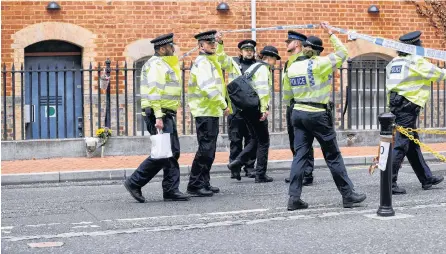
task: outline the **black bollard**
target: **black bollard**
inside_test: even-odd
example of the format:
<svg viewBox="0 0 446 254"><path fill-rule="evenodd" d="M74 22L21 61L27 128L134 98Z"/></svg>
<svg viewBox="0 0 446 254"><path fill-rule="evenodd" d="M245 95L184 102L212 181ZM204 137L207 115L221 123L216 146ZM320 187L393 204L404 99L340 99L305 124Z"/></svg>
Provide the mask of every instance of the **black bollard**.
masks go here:
<svg viewBox="0 0 446 254"><path fill-rule="evenodd" d="M392 205L392 168L393 140L393 132L395 119L395 115L391 113L384 113L379 116L380 128L380 161L382 156L386 152L385 146L383 146L381 142L385 142L390 143L388 150L388 155L385 170L381 170L380 185L380 206L376 215L386 217L395 215Z"/></svg>

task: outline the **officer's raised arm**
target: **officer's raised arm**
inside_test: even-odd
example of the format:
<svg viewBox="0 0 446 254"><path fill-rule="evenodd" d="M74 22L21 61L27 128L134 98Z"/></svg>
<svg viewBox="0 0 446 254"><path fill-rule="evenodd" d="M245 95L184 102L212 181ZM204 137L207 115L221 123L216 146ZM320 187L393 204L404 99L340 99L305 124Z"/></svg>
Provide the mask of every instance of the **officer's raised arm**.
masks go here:
<svg viewBox="0 0 446 254"><path fill-rule="evenodd" d="M444 80L446 80L446 69L443 69L431 63L427 60L424 58L420 57L419 61L416 62L417 68L414 68L415 73L416 72L422 77L432 82L440 82Z"/></svg>
<svg viewBox="0 0 446 254"><path fill-rule="evenodd" d="M327 27L328 23L322 21L321 26L329 35L330 41L334 48L335 52L328 55L320 58L321 61L319 66L319 70L318 70L321 75L326 74L335 73L336 69L341 67L343 63L348 57L348 53L347 49L343 44L339 38Z"/></svg>
<svg viewBox="0 0 446 254"><path fill-rule="evenodd" d="M216 39L217 45L216 50L216 54L218 62L221 64L222 69L227 69L232 66L232 61L231 57L226 54L224 50L223 41L222 39L223 35L221 32L217 32L215 37Z"/></svg>

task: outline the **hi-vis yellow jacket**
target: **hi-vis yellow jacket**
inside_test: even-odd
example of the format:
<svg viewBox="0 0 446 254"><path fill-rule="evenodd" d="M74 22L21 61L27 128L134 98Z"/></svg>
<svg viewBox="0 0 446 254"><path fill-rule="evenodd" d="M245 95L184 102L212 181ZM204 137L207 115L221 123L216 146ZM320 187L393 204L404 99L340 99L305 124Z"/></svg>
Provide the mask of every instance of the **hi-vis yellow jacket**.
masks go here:
<svg viewBox="0 0 446 254"><path fill-rule="evenodd" d="M214 117L219 117L223 116L223 110L225 110L228 106L231 114L232 112L231 104L224 80L222 69L225 69L231 66L232 59L226 55L223 49L223 45L218 44L216 54L210 55L200 54L196 59L192 67L188 87L188 101L191 112L194 117L201 117L205 116Z"/></svg>
<svg viewBox="0 0 446 254"><path fill-rule="evenodd" d="M400 56L393 59L386 67L386 84L388 101L389 103L390 92L395 92L415 104L424 107L430 96L431 88L431 82L439 82L446 79L446 71L429 62L424 57L413 55L409 55L405 56Z"/></svg>
<svg viewBox="0 0 446 254"><path fill-rule="evenodd" d="M323 111L326 110L308 105L300 104L298 102L307 102L324 104L328 104L332 88L332 76L336 69L341 67L343 62L347 59L348 53L347 49L337 37L333 33L330 37L330 41L335 48L335 52L325 56L314 56L309 59L292 63L288 70L286 75L290 82L285 82L283 90L284 92L284 100L288 103L293 97L296 102L294 109L313 112Z"/></svg>
<svg viewBox="0 0 446 254"><path fill-rule="evenodd" d="M270 69L268 65L264 65L259 68L253 76L252 75L251 85L257 93L259 97L260 101L260 112L263 113L267 111L269 106L272 84L272 77ZM255 63L248 68L245 73L249 73L258 65L263 63Z"/></svg>
<svg viewBox="0 0 446 254"><path fill-rule="evenodd" d="M164 108L176 111L180 105L181 95L182 90L181 83L181 72L178 57L176 56L153 56L146 62L142 68L141 81L141 109L151 107L154 111L156 118L160 118L164 115L161 109Z"/></svg>

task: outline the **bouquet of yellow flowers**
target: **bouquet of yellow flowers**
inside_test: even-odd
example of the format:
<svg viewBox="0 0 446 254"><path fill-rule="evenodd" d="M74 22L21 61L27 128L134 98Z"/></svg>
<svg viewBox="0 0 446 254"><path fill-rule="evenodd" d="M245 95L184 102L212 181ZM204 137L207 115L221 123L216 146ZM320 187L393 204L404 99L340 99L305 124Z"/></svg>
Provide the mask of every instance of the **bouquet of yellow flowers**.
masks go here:
<svg viewBox="0 0 446 254"><path fill-rule="evenodd" d="M96 137L100 138L102 141L102 143L100 147L104 146L108 140L109 137L111 137L112 133L111 129L110 129L107 127L103 128L99 128L96 132Z"/></svg>

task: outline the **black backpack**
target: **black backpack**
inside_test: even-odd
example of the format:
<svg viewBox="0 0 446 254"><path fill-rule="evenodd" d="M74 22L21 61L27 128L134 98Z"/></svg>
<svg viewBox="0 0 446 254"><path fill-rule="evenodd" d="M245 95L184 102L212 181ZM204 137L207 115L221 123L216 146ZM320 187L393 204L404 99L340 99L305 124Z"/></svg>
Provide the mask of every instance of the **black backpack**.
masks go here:
<svg viewBox="0 0 446 254"><path fill-rule="evenodd" d="M255 73L265 63L260 63L251 71L242 75L238 77L228 84L227 89L231 101L238 109L248 111L255 111L259 110L260 106L260 100L256 91L251 85L251 81L252 77Z"/></svg>

